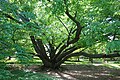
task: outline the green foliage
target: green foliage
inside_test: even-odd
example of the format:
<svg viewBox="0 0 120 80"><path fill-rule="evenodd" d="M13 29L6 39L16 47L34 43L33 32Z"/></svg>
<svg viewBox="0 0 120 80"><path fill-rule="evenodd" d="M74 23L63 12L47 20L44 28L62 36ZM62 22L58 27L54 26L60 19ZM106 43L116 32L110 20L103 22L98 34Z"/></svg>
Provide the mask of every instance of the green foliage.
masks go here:
<svg viewBox="0 0 120 80"><path fill-rule="evenodd" d="M0 69L0 80L42 80L40 79L45 80L58 80L56 78L49 76L46 74L35 72L34 72L27 70L20 70L16 69L14 70Z"/></svg>
<svg viewBox="0 0 120 80"><path fill-rule="evenodd" d="M5 80L12 79L13 75L10 71L6 70L0 69L0 80Z"/></svg>
<svg viewBox="0 0 120 80"><path fill-rule="evenodd" d="M62 14L63 16L64 12L64 0L53 0L53 1L52 5L53 3L52 9L53 7L52 11L53 9L52 13L58 15L58 14L61 15Z"/></svg>
<svg viewBox="0 0 120 80"><path fill-rule="evenodd" d="M89 50L93 51L97 50L97 52L101 52L106 49L106 52L109 53L110 51L119 50L120 38L119 33L120 35L120 20L119 22L120 17L119 4L120 6L119 0L66 0L67 2L65 6L64 1L65 0L51 0L51 3L46 0L14 0L2 1L4 0L0 1L0 36L1 34L0 38L0 60L5 58L9 56L14 56L15 54L17 58L22 62L29 62L29 60L33 57L28 53L33 52L33 47L30 41L29 35L33 35L37 38L38 38L42 39L44 44L48 44L49 41L54 41L53 44L55 47L64 40L68 41L67 40L68 36L68 33L64 26L62 25L58 19L58 17L61 19L68 29L70 32L70 29L75 29L75 25L65 14L65 10L67 5L69 10L72 17L77 11L76 18L81 24L84 27L81 34L80 39L75 45L78 46L82 46L82 48L86 48ZM4 14L8 14L9 15L15 19L21 22L21 24L17 23L16 21L6 17ZM109 40L109 36L114 36L112 35L116 34L116 36L115 40ZM69 38L73 39L76 33L72 33L74 34ZM20 14L21 15L23 16L21 18ZM111 18L111 20L107 19ZM103 45L98 45L101 44Z"/></svg>
<svg viewBox="0 0 120 80"><path fill-rule="evenodd" d="M108 53L116 51L119 51L120 49L120 40L114 40L116 41L109 42L106 47L106 52Z"/></svg>

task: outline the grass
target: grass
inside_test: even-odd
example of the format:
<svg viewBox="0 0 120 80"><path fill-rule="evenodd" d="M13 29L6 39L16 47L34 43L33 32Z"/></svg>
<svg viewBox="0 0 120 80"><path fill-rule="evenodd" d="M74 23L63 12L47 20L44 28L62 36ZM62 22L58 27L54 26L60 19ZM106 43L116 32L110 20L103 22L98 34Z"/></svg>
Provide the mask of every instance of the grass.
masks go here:
<svg viewBox="0 0 120 80"><path fill-rule="evenodd" d="M48 76L48 75L36 72L32 72L28 70L15 70L11 71L12 75L13 73L14 75L13 79L16 80L53 80L55 78Z"/></svg>
<svg viewBox="0 0 120 80"><path fill-rule="evenodd" d="M43 73L32 71L31 71L27 69L11 68L6 66L4 69L0 69L0 80L56 80L56 78Z"/></svg>
<svg viewBox="0 0 120 80"><path fill-rule="evenodd" d="M55 77L57 76L53 77L53 76L57 74L55 72L54 75L50 75L46 74L49 72L45 72L39 71L39 67L38 66L40 65L32 64L28 65L18 64L10 64L8 65L7 63L6 67L4 64L5 67L0 69L0 80L62 80L66 79L67 80L67 78L72 78L74 79L75 78L79 80L79 78L81 78L80 80L88 78L88 79L91 78L91 80L96 80L94 79L97 75L98 79L99 77L100 76L104 78L102 79L107 79L107 77L111 78L112 76L114 80L114 76L116 80L118 79L118 80L120 79L116 77L119 77L120 64L111 64L107 63L103 64L94 64L88 63L90 64L85 63L81 64L81 62L75 63L77 62L73 62L70 64L67 63L70 63L70 61L67 61L65 65L64 63L63 66L66 66L67 70L67 72L65 69L65 74L63 70L63 72L58 72L57 75L61 77ZM33 69L35 65L36 67L37 65L36 71ZM71 74L75 74L76 76L77 77L72 77L75 76ZM101 71L105 71L104 70L108 72L103 72ZM0 66L3 67L3 65ZM118 72L118 73L116 72L117 70ZM99 76L98 75L96 74L99 74ZM92 78L90 77L93 76ZM69 79L71 80L73 79ZM28 68L29 67L31 68ZM31 70L32 69L34 70Z"/></svg>
<svg viewBox="0 0 120 80"><path fill-rule="evenodd" d="M18 62L16 60L12 59L5 62L5 64L3 62L0 63L0 80L60 80L57 78L56 77L53 77L53 75L48 75L47 72L45 73L38 70L39 68L37 68L37 71L32 70L28 69L29 66L32 66L32 69L34 66L39 66L42 65L42 61L38 59L36 59L31 62L29 62L26 64L26 62L23 62L21 63L21 62ZM96 72L96 74L101 74L101 77L103 74L102 72L100 72L102 69L105 69L108 68L109 69L108 72L109 72L109 70L113 70L113 71L110 72L110 75L108 77L111 76L112 77L112 76L116 76L119 77L119 74L115 72L113 74L112 72L115 71L113 69L119 69L117 71L120 70L120 64L119 63L117 63L110 61L108 63L103 63L101 60L100 62L90 63L88 60L83 60L78 62L76 61L75 63L74 61L65 61L65 63L64 64L62 64L63 66L67 66L68 70L71 71L71 74L70 75L72 75L74 73L74 74L77 74L76 76L79 75L78 77L80 76L82 76L84 80L85 79L85 77L83 77L83 76L87 76L89 74L89 72L86 71L88 69L90 71L91 70L91 72L90 73L94 74L92 76L96 76L96 75L94 75L95 73L94 72ZM65 73L62 73L62 72L58 73L59 74L64 76L66 75ZM68 65L73 65L73 70L71 70L71 66ZM98 67L98 71L94 71L94 68L96 68L96 70L97 70ZM76 70L76 73L75 73L75 70L74 69L78 69L78 70ZM79 72L83 74L77 74ZM95 60L95 61L98 61L98 60ZM12 67L9 66L12 65ZM75 68L75 65L76 65L76 68ZM101 69L99 72L99 69ZM67 74L69 74L69 72ZM109 74L109 73L106 73ZM84 75L81 75L84 74ZM79 65L77 66L77 65ZM97 66L99 66L97 67ZM27 67L25 68L25 67ZM107 67L105 68L105 67ZM77 71L79 71L77 72ZM87 72L85 73L85 72ZM101 66L101 67L100 66ZM100 68L99 67L100 67ZM56 74L56 73L55 73ZM104 76L103 76L104 77ZM117 78L116 79L117 79ZM64 79L63 80L64 80Z"/></svg>

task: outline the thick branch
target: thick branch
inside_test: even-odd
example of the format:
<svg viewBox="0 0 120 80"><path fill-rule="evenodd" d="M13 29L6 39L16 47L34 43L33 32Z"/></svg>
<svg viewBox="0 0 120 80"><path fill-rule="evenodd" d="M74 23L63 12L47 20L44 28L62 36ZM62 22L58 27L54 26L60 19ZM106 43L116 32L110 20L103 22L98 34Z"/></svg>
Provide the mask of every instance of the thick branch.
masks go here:
<svg viewBox="0 0 120 80"><path fill-rule="evenodd" d="M43 53L41 53L41 50L38 45L36 41L35 40L34 36L30 36L32 42L35 50L38 55L36 55L40 57L40 58L43 62L43 63L49 60L48 59L48 58L43 55ZM44 57L45 57L45 58L44 59Z"/></svg>
<svg viewBox="0 0 120 80"><path fill-rule="evenodd" d="M39 53L40 55L40 51L35 40L34 36L30 36L30 38L33 44L34 48L38 55Z"/></svg>
<svg viewBox="0 0 120 80"><path fill-rule="evenodd" d="M37 38L37 43L41 53L48 61L49 59L46 53L45 48L42 42L42 40L38 39Z"/></svg>
<svg viewBox="0 0 120 80"><path fill-rule="evenodd" d="M64 52L66 52L76 47L75 45L73 46L72 46L64 50Z"/></svg>
<svg viewBox="0 0 120 80"><path fill-rule="evenodd" d="M77 27L76 31L75 38L68 43L71 44L72 44L78 41L79 39L80 34L82 29L83 28L77 20L71 15L70 14L67 8L66 11L67 12L65 12L68 17L74 22L75 22Z"/></svg>
<svg viewBox="0 0 120 80"><path fill-rule="evenodd" d="M75 52L77 53L70 54L66 56L60 61L55 65L58 66L62 64L63 62L64 64L64 60L65 61L69 58L75 56L84 56L90 58L107 58L120 57L120 54L119 53L105 54L91 54L84 52Z"/></svg>
<svg viewBox="0 0 120 80"><path fill-rule="evenodd" d="M74 22L76 23L80 23L71 15L70 14L67 8L66 11L67 12L65 12L68 17Z"/></svg>
<svg viewBox="0 0 120 80"><path fill-rule="evenodd" d="M59 51L56 55L55 57L58 57L64 49L70 45L71 44L73 44L78 41L80 37L79 38L82 28L83 28L77 20L72 16L70 14L68 10L68 7L66 3L66 0L64 0L64 3L66 7L66 12L65 12L68 17L74 22L75 22L77 27L76 31L75 38L71 40L72 41L67 41L67 45L66 43L61 47ZM68 35L68 40L69 40L69 36L71 35Z"/></svg>
<svg viewBox="0 0 120 80"><path fill-rule="evenodd" d="M50 59L52 59L53 58L55 54L55 50L53 44L52 45L49 41L49 47Z"/></svg>
<svg viewBox="0 0 120 80"><path fill-rule="evenodd" d="M40 51L35 40L34 36L30 36L30 38L33 44L33 46L36 52L41 59L42 59L42 56Z"/></svg>
<svg viewBox="0 0 120 80"><path fill-rule="evenodd" d="M119 52L115 52L111 54L91 54L84 52L78 52L71 54L65 57L66 59L65 60L73 56L83 56L91 58L107 58L120 57L120 56Z"/></svg>
<svg viewBox="0 0 120 80"><path fill-rule="evenodd" d="M55 55L53 59L57 59L55 58L58 57L61 53L68 45L64 44L60 49L59 52Z"/></svg>
<svg viewBox="0 0 120 80"><path fill-rule="evenodd" d="M79 40L82 28L81 27L77 27L76 34L75 33L75 38L68 42L70 43L67 44L73 44ZM80 24L77 25L80 26Z"/></svg>
<svg viewBox="0 0 120 80"><path fill-rule="evenodd" d="M68 6L66 0L64 0L64 3L66 7L66 12L65 12L68 17L74 22L76 23L77 28L75 36L75 38L68 43L71 44L72 44L78 41L79 39L80 34L83 27L81 26L80 22L75 19L75 17L74 17L69 13Z"/></svg>
<svg viewBox="0 0 120 80"><path fill-rule="evenodd" d="M56 58L56 62L60 61L61 59L62 61L62 57L63 58L71 53L77 49L79 48L76 47L71 47L73 48L69 48L69 50L67 50L61 54Z"/></svg>

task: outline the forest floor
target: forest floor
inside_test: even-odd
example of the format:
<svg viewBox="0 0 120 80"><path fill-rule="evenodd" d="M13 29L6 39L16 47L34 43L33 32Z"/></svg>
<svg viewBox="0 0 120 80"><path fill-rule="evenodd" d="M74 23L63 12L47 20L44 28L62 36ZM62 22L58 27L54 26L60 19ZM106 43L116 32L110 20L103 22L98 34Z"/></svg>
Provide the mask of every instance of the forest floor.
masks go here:
<svg viewBox="0 0 120 80"><path fill-rule="evenodd" d="M120 80L120 65L116 64L118 65L112 64L108 64L110 65L106 64L102 65L104 64L97 64L85 65L81 64L83 65L78 64L80 65L74 64L75 65L70 64L64 65L66 64L62 65L62 70L58 70L50 71L51 70L44 71L40 68L41 67L37 65L33 65L26 67L26 70L29 70L34 72L47 74L56 78L58 78L54 80ZM49 80L48 78L47 80Z"/></svg>
<svg viewBox="0 0 120 80"><path fill-rule="evenodd" d="M0 69L0 80L120 80L120 63L111 62L109 63L91 63L87 62L89 63L81 62L75 62L67 61L66 63L62 64L61 68L59 70L55 70L45 69L45 70L40 66L43 64L39 63L25 64L13 64L7 63L7 68L3 69L5 70ZM4 77L4 78L2 77L3 75ZM5 77L8 76L10 77Z"/></svg>

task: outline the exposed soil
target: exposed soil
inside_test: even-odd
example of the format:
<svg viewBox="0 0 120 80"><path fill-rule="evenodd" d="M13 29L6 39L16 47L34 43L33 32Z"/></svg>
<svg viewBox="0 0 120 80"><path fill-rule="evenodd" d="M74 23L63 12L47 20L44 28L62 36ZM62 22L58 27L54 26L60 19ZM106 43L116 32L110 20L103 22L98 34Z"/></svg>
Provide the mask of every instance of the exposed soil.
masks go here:
<svg viewBox="0 0 120 80"><path fill-rule="evenodd" d="M101 65L97 66L91 65L70 65L66 64L68 65L62 65L62 69L58 70L53 70L55 71L48 70L44 71L39 67L41 66L30 66L25 69L27 69L31 70L31 71L43 73L48 74L57 78L59 79L57 80L120 80L120 69L115 69L107 67Z"/></svg>

